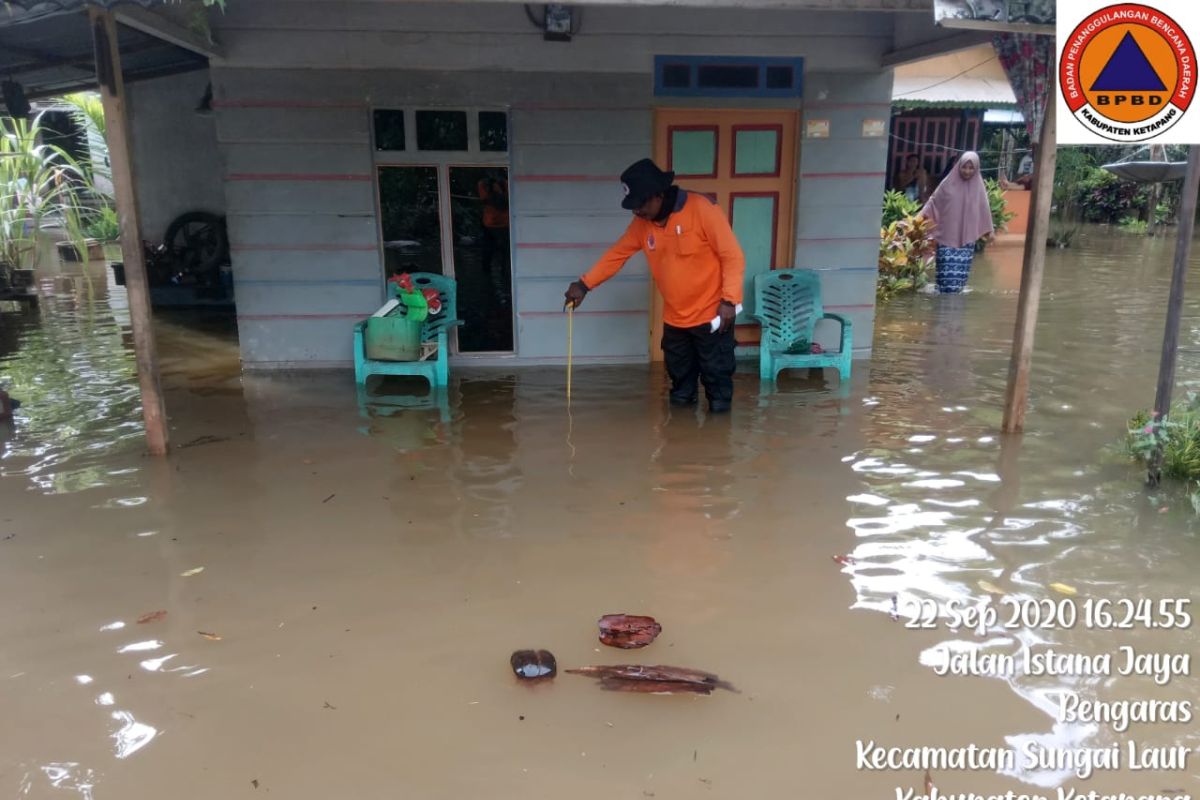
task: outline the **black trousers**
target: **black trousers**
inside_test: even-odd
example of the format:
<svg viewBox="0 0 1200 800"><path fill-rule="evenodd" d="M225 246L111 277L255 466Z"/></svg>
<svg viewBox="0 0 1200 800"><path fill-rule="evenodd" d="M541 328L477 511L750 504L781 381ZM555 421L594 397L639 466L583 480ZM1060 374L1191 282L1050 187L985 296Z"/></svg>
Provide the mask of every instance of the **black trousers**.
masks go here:
<svg viewBox="0 0 1200 800"><path fill-rule="evenodd" d="M709 323L684 329L664 323L661 343L666 368L672 384L671 401L677 403L690 403L697 399L697 379L703 383L709 403L727 407L731 403L733 394L733 375L736 364L734 351L735 341L733 327L724 333L712 332Z"/></svg>

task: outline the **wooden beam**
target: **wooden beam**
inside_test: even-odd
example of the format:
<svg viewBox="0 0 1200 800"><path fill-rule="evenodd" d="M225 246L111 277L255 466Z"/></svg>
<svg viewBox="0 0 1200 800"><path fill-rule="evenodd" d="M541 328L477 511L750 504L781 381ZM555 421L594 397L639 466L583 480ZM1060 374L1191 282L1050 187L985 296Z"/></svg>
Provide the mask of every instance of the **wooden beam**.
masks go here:
<svg viewBox="0 0 1200 800"><path fill-rule="evenodd" d="M1197 206L1197 196L1200 191L1200 146L1193 145L1189 147L1188 165L1182 188L1176 246L1169 295L1154 408L1158 421L1166 418L1170 408L1174 382L1186 276L1190 258ZM1160 447L1154 454L1149 468L1148 483L1156 486L1160 476L1162 460L1162 452Z"/></svg>
<svg viewBox="0 0 1200 800"><path fill-rule="evenodd" d="M939 56L974 48L991 41L991 35L978 32L966 32L891 51L884 54L881 63L883 67L894 67Z"/></svg>
<svg viewBox="0 0 1200 800"><path fill-rule="evenodd" d="M115 18L112 13L90 5L88 11L95 49L96 73L106 121L106 132L115 202L119 217L128 300L148 448L152 455L166 455L168 448L167 420L161 386L137 201L124 85Z"/></svg>
<svg viewBox="0 0 1200 800"><path fill-rule="evenodd" d="M1056 79L1053 69L1047 78L1045 114L1038 146L1034 170L1035 180L1031 202L1031 218L1026 240L1018 306L1002 427L1005 433L1018 433L1023 430L1027 404L1031 363L1049 229L1056 164Z"/></svg>
<svg viewBox="0 0 1200 800"><path fill-rule="evenodd" d="M125 4L114 9L115 19L123 25L154 37L160 40L201 55L207 58L223 58L223 51L216 43L198 36L187 29L156 13L142 7Z"/></svg>

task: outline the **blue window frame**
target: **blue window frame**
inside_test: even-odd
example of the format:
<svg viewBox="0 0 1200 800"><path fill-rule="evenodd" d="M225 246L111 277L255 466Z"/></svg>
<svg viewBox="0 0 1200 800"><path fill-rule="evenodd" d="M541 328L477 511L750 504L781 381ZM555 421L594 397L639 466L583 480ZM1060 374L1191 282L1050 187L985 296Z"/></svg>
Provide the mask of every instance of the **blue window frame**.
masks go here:
<svg viewBox="0 0 1200 800"><path fill-rule="evenodd" d="M656 96L715 97L757 97L802 98L803 70L803 57L668 56L655 56L654 88Z"/></svg>

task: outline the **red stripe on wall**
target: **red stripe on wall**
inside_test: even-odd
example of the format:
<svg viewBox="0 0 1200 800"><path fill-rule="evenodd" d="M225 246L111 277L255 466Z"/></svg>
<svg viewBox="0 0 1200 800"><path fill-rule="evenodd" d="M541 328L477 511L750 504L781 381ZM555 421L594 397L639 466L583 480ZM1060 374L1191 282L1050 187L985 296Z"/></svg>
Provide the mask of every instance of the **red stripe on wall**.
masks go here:
<svg viewBox="0 0 1200 800"><path fill-rule="evenodd" d="M607 248L611 246L612 242L602 243L565 243L543 242L526 242L515 245L519 249L551 250L568 249L586 249Z"/></svg>
<svg viewBox="0 0 1200 800"><path fill-rule="evenodd" d="M648 309L628 309L624 310L590 311L584 310L573 312L577 316L608 316L641 315L650 313ZM556 317L560 317L564 316L564 311L524 311L517 314L518 317L543 317L547 316Z"/></svg>
<svg viewBox="0 0 1200 800"><path fill-rule="evenodd" d="M210 104L215 108L280 108L303 109L364 109L368 107L365 103L348 102L299 100L269 100L234 99L230 100L215 100Z"/></svg>
<svg viewBox="0 0 1200 800"><path fill-rule="evenodd" d="M273 181L296 182L369 182L373 177L369 174L321 173L232 173L225 176L227 181Z"/></svg>
<svg viewBox="0 0 1200 800"><path fill-rule="evenodd" d="M797 242L819 243L836 242L869 241L874 242L878 242L879 238L878 236L871 237L866 235L865 237L798 237Z"/></svg>
<svg viewBox="0 0 1200 800"><path fill-rule="evenodd" d="M514 180L528 182L616 182L616 177L607 175L605 176L593 175L550 175L526 174L514 176Z"/></svg>
<svg viewBox="0 0 1200 800"><path fill-rule="evenodd" d="M853 304L851 305L826 305L823 307L827 310L867 310L875 308L873 304Z"/></svg>
<svg viewBox="0 0 1200 800"><path fill-rule="evenodd" d="M269 320L303 321L320 320L353 319L360 320L371 316L372 310L354 313L328 314L240 314L236 316L240 320L260 321Z"/></svg>
<svg viewBox="0 0 1200 800"><path fill-rule="evenodd" d="M373 245L327 244L313 243L315 244L234 244L229 247L233 251L265 252L280 251L285 252L296 251L323 252L377 252L378 247Z"/></svg>
<svg viewBox="0 0 1200 800"><path fill-rule="evenodd" d="M862 178L885 177L886 172L831 172L829 173L802 173L801 177L806 179L811 178L818 178L822 179L831 178Z"/></svg>

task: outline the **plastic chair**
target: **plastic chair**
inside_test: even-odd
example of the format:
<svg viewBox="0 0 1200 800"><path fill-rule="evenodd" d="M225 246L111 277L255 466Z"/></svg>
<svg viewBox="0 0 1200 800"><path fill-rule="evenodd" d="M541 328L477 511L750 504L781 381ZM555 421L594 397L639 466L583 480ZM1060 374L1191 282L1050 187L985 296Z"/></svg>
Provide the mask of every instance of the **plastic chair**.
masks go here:
<svg viewBox="0 0 1200 800"><path fill-rule="evenodd" d="M751 315L762 327L760 346L760 379L774 383L780 371L790 368L837 368L841 383L847 383L851 374L852 352L852 323L843 315L823 312L819 274L811 270L791 269L763 272L754 277L755 312ZM807 350L811 346L816 323L824 318L836 321L841 325L841 348L839 352L813 354ZM785 352L795 347L804 348L799 354Z"/></svg>
<svg viewBox="0 0 1200 800"><path fill-rule="evenodd" d="M421 330L421 342L437 342L438 348L435 358L425 361L390 361L374 360L366 358L365 341L366 319L357 324L354 330L354 352L355 378L361 392L365 393L365 384L370 375L417 376L427 378L432 392L445 389L449 384L448 365L448 339L449 331L463 322L457 318L456 285L454 279L434 273L410 273L415 289L437 288L442 304L442 313L428 317ZM396 297L396 284L388 282L388 298Z"/></svg>

